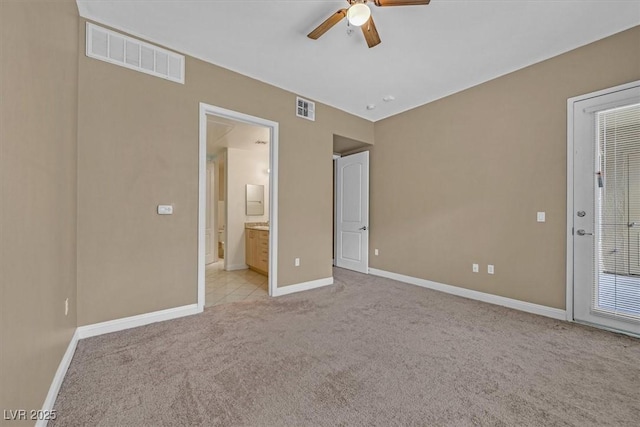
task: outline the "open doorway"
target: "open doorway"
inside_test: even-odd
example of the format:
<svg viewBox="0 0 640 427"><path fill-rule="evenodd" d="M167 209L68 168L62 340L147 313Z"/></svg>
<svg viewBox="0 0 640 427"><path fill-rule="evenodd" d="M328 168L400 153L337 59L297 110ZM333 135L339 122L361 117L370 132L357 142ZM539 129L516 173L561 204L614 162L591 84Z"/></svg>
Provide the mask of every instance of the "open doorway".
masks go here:
<svg viewBox="0 0 640 427"><path fill-rule="evenodd" d="M200 104L200 192L198 305L202 308L231 302L254 300L272 295L276 286L277 202L277 123L208 105Z"/></svg>

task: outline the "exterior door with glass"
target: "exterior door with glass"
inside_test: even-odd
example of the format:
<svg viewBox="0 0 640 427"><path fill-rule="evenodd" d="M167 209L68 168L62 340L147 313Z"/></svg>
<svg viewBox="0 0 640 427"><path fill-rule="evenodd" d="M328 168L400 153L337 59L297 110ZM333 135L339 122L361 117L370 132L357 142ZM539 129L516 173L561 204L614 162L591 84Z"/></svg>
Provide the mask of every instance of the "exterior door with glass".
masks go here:
<svg viewBox="0 0 640 427"><path fill-rule="evenodd" d="M640 220L636 219L640 217L640 83L625 88L583 97L569 101L569 112L573 125L570 130L573 134L569 155L574 167L570 171L573 184L573 200L569 200L568 207L571 213L570 227L572 232L573 262L573 320L640 335Z"/></svg>

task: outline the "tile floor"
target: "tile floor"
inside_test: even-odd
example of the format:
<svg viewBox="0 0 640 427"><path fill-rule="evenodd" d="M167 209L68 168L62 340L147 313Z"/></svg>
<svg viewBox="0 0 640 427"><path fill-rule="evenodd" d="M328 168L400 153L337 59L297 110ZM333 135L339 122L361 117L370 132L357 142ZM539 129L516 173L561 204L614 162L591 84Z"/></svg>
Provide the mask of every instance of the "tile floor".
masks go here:
<svg viewBox="0 0 640 427"><path fill-rule="evenodd" d="M222 260L206 265L206 288L205 307L208 307L230 302L243 301L249 301L268 297L268 277L248 269L244 270L228 271L224 271L224 261Z"/></svg>

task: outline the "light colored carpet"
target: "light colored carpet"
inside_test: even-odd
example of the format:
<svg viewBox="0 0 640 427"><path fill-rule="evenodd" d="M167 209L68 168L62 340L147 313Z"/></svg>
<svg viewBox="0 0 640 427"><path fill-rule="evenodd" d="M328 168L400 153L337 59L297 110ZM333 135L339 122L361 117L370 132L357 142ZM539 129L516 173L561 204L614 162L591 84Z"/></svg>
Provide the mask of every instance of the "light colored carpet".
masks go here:
<svg viewBox="0 0 640 427"><path fill-rule="evenodd" d="M423 289L386 279L335 269L335 286L273 299L228 304L209 308L203 314L93 338L81 340L55 405L59 418L49 425L136 426L204 425L255 426L415 425L438 426L639 426L640 414L640 340Z"/></svg>

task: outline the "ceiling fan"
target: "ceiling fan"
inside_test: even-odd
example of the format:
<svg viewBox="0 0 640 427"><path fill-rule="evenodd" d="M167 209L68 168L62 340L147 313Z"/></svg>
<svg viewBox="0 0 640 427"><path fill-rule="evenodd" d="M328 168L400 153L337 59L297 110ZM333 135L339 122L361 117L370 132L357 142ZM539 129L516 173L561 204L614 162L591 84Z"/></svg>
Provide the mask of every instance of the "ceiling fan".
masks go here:
<svg viewBox="0 0 640 427"><path fill-rule="evenodd" d="M350 25L361 27L364 37L370 49L382 42L377 31L371 12L367 3L371 2L379 7L425 5L429 4L430 0L347 0L349 7L338 10L311 32L307 36L312 39L317 39L339 22L346 17Z"/></svg>

